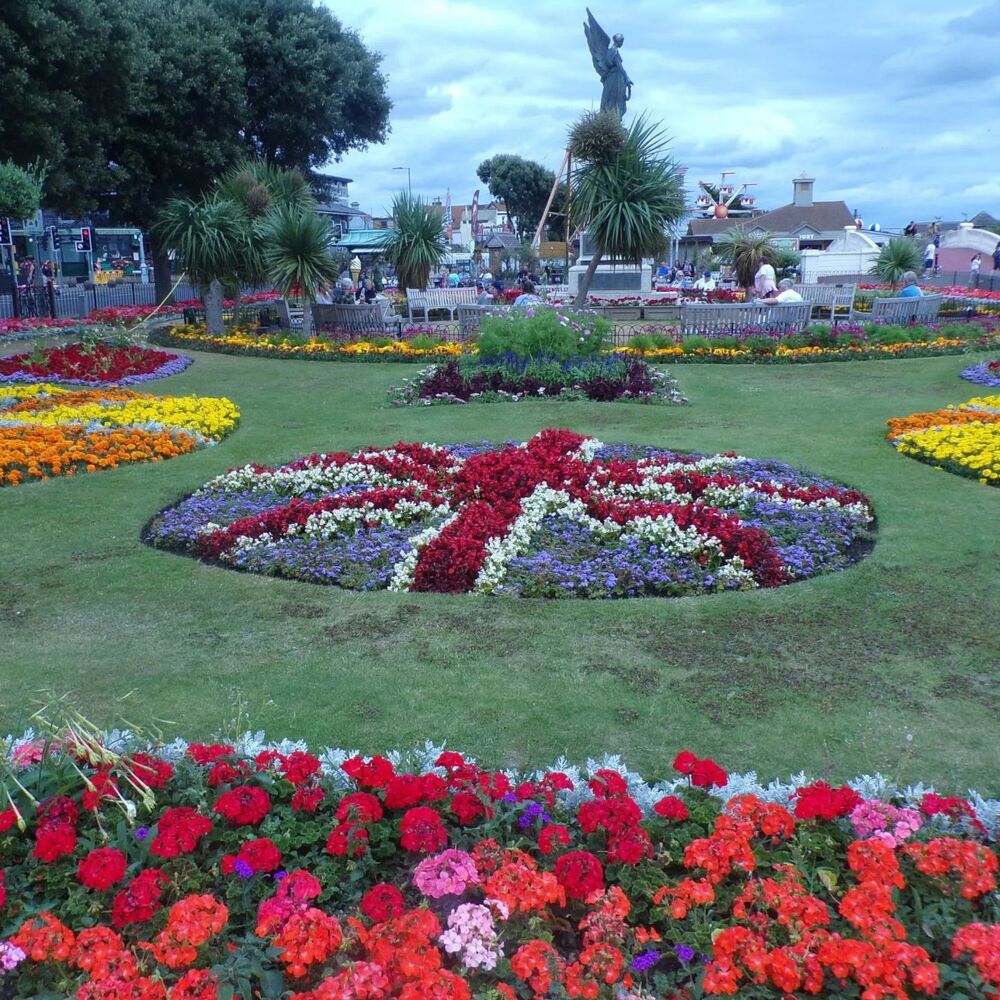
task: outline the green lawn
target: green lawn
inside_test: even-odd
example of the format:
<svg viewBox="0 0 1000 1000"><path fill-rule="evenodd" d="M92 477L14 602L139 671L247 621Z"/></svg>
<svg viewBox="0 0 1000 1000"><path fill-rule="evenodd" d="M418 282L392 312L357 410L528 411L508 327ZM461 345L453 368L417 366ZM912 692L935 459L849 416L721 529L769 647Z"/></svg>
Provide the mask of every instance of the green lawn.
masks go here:
<svg viewBox="0 0 1000 1000"><path fill-rule="evenodd" d="M220 446L170 461L0 491L0 733L18 726L44 690L69 694L96 721L167 719L167 733L202 738L235 725L373 752L440 738L495 765L537 765L614 750L647 774L665 773L675 752L685 746L733 768L773 776L800 769L835 779L877 769L899 779L932 781L942 789L1000 793L1000 653L998 539L1000 492L897 455L883 439L885 419L968 399L979 390L957 377L969 357L777 367L682 366L674 369L690 407L549 402L396 409L384 406L385 387L414 372L413 366L257 360L198 354L187 373L147 387L156 393L228 394L243 410L241 428ZM847 481L870 495L880 519L879 539L870 558L848 571L772 591L669 600L539 602L425 595L362 594L236 573L142 546L138 532L150 515L232 465L287 460L303 453L409 440L523 439L545 426L565 426L603 438L776 458Z"/></svg>

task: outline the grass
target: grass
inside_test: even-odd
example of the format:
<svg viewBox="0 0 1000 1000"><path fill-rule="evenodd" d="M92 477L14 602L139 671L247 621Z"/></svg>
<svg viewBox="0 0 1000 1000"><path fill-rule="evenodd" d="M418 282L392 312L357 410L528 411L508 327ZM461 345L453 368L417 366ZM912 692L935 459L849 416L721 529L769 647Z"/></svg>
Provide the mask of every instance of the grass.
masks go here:
<svg viewBox="0 0 1000 1000"><path fill-rule="evenodd" d="M67 693L95 721L167 719L167 733L203 738L234 725L372 752L440 738L495 765L537 765L615 750L648 775L664 773L680 747L771 777L801 768L832 780L878 769L900 780L928 780L944 790L1000 791L1000 727L997 538L1000 492L897 455L883 439L885 419L968 399L973 389L957 377L968 357L777 367L686 366L676 371L691 406L676 408L536 401L480 407L388 408L384 390L412 370L404 365L359 366L197 355L188 372L146 387L155 393L229 395L243 410L241 428L221 445L167 462L0 490L0 660L0 732L18 728L44 691ZM362 594L236 573L147 548L138 539L148 517L231 465L287 460L303 453L409 440L523 439L545 426L567 426L602 438L781 459L848 482L870 495L881 522L874 554L851 570L773 591L681 599L610 602L509 601L433 595Z"/></svg>

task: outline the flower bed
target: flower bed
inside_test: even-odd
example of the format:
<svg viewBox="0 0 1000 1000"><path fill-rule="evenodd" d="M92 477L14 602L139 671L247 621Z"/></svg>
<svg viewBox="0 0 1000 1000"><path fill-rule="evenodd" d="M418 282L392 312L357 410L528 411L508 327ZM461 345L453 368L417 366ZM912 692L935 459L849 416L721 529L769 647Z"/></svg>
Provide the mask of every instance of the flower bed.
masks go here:
<svg viewBox="0 0 1000 1000"><path fill-rule="evenodd" d="M0 760L11 801L0 816L0 991L11 997L158 1000L289 997L293 1000L546 1000L653 1000L732 995L784 1000L794 996L902 1000L915 996L989 998L1000 986L1000 899L996 891L998 802L942 796L924 787L902 791L876 775L835 787L822 782L761 785L754 774L731 775L713 761L684 750L673 759L674 777L648 784L613 758L526 774L491 771L442 746L370 758L330 748L313 755L303 743L266 744L257 736L230 743L149 745L96 733L78 722L69 734L10 740Z"/></svg>
<svg viewBox="0 0 1000 1000"><path fill-rule="evenodd" d="M69 390L47 383L33 385L0 387L0 485L17 485L26 481L102 470L133 462L158 461L213 444L235 428L240 412L227 398L167 397L147 395L123 388Z"/></svg>
<svg viewBox="0 0 1000 1000"><path fill-rule="evenodd" d="M918 413L905 418L896 418L888 421L889 430L887 437L900 452L950 472L976 479L987 485L1000 486L1000 395L972 398L963 404L929 413Z"/></svg>
<svg viewBox="0 0 1000 1000"><path fill-rule="evenodd" d="M607 445L564 429L541 431L524 446L398 444L390 448L312 455L276 469L252 464L229 472L153 518L143 534L147 542L243 570L356 589L596 598L687 595L776 586L839 569L861 557L870 546L875 518L863 494L773 461L755 461L730 454L704 457L642 446Z"/></svg>
<svg viewBox="0 0 1000 1000"><path fill-rule="evenodd" d="M991 388L1000 387L1000 359L983 362L969 367L961 371L961 377L978 384Z"/></svg>
<svg viewBox="0 0 1000 1000"><path fill-rule="evenodd" d="M689 401L679 391L676 381L665 372L657 371L638 359L608 357L565 360L547 358L531 359L511 356L502 361L476 360L451 361L424 369L417 376L387 390L390 402L396 405L432 405L477 402L517 401L542 398L563 400L621 401L665 404L682 404Z"/></svg>
<svg viewBox="0 0 1000 1000"><path fill-rule="evenodd" d="M191 358L137 346L124 347L102 342L91 346L80 343L0 358L0 383L30 383L52 381L84 386L133 385L170 376L184 371L192 362Z"/></svg>
<svg viewBox="0 0 1000 1000"><path fill-rule="evenodd" d="M353 341L324 336L308 338L289 332L263 333L251 326L231 328L224 337L207 334L205 325L176 326L169 329L161 328L149 334L150 342L163 346L205 350L220 353L245 356L340 361L412 361L423 362L428 359L460 356L468 347L428 335L424 328L410 328L399 341L388 337Z"/></svg>

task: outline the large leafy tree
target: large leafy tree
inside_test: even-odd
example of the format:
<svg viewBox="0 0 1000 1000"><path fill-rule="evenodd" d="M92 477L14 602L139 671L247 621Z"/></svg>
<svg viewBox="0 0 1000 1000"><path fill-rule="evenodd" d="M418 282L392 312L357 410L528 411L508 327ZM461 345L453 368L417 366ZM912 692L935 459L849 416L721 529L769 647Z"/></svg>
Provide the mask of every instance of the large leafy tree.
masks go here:
<svg viewBox="0 0 1000 1000"><path fill-rule="evenodd" d="M311 171L332 156L385 139L390 106L377 54L368 51L354 32L344 29L326 7L310 0L53 0L28 0L11 4L0 24L3 85L0 89L0 147L22 167L40 157L52 166L48 191L54 207L76 212L102 206L118 219L147 227L170 198L197 199L223 171L246 155L265 156L281 165ZM166 292L167 261L163 247L156 245L157 291Z"/></svg>
<svg viewBox="0 0 1000 1000"><path fill-rule="evenodd" d="M602 144L591 137L585 145L575 134L584 121L571 134L571 146L578 163L574 171L572 211L575 222L589 231L596 249L580 284L575 305L585 304L593 276L601 260L605 257L639 262L643 257L659 256L666 247L666 228L680 217L684 209L684 196L676 165L668 153L666 137L656 124L640 116L623 133L602 122L607 140ZM588 134L593 131L588 121Z"/></svg>
<svg viewBox="0 0 1000 1000"><path fill-rule="evenodd" d="M129 5L116 0L14 0L3 4L0 34L0 150L23 168L40 159L50 166L45 193L50 203L73 213L93 206L95 194L108 189L109 175L106 142L134 98L134 85L140 70L139 29Z"/></svg>
<svg viewBox="0 0 1000 1000"><path fill-rule="evenodd" d="M534 235L555 181L555 173L532 161L510 154L498 154L482 162L476 170L480 180L487 185L493 197L505 203L508 213L516 218L517 233L523 239Z"/></svg>
<svg viewBox="0 0 1000 1000"><path fill-rule="evenodd" d="M351 149L362 149L386 139L391 102L386 92L386 81L380 70L381 56L367 49L355 31L343 27L327 7L310 0L208 0L236 30L235 50L243 66L246 108L245 135L251 153L284 166L313 169Z"/></svg>

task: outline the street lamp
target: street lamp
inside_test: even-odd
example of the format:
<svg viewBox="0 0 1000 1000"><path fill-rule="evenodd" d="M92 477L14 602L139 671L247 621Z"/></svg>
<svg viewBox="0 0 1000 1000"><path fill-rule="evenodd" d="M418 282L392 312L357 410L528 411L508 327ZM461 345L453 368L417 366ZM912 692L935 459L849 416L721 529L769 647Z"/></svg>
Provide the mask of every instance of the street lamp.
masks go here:
<svg viewBox="0 0 1000 1000"><path fill-rule="evenodd" d="M391 169L395 171L400 171L404 170L407 172L408 184L408 194L412 196L411 173L409 166L398 166Z"/></svg>

